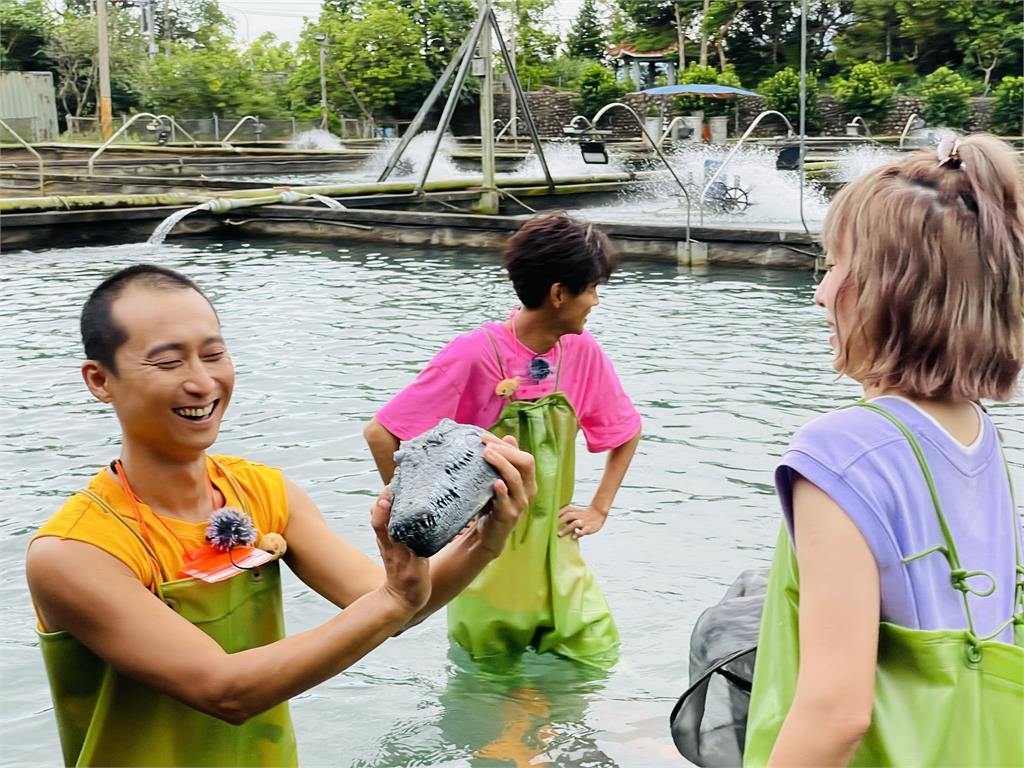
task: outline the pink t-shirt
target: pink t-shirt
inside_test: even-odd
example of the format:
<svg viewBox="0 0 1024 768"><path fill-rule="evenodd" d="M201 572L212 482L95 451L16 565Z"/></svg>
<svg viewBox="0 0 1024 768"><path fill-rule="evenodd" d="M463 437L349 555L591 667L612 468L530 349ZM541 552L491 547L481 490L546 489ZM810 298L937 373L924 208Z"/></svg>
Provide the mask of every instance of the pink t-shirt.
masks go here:
<svg viewBox="0 0 1024 768"><path fill-rule="evenodd" d="M624 391L612 365L594 338L587 332L561 336L561 343L544 355L538 355L519 341L505 323L489 323L484 326L496 342L504 370L502 375L494 349L483 328L456 337L439 352L419 375L376 414L377 421L400 440L410 439L433 427L444 417L488 429L495 423L508 400L496 394L495 388L503 378L519 377L521 383L515 394L516 400L535 399L553 392L559 367L559 389L574 407L590 452L606 451L624 444L640 430L641 417Z"/></svg>

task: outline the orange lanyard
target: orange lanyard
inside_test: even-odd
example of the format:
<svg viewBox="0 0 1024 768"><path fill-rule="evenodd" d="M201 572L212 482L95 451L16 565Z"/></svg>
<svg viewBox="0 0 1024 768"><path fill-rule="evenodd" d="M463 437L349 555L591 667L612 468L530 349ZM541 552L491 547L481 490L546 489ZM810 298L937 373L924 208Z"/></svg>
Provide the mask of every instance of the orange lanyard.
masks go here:
<svg viewBox="0 0 1024 768"><path fill-rule="evenodd" d="M142 535L151 548L155 551L155 547L149 533L149 526L142 512L141 501L133 491L128 482L127 477L120 459L116 459L110 464L131 505ZM150 508L150 513L164 528L173 539L177 542L186 558L190 551L165 521ZM218 508L216 491L207 472L206 479L211 499L212 511Z"/></svg>

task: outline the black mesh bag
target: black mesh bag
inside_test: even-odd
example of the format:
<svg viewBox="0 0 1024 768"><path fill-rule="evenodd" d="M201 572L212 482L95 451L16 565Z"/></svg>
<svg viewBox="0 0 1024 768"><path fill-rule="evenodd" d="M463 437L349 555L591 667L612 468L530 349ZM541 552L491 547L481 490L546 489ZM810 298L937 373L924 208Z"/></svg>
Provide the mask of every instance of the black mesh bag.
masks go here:
<svg viewBox="0 0 1024 768"><path fill-rule="evenodd" d="M720 602L704 611L699 618L691 635L689 671L690 686L678 700L670 716L671 734L680 753L697 766L741 766L757 643L768 578L768 568L747 570L741 573Z"/></svg>

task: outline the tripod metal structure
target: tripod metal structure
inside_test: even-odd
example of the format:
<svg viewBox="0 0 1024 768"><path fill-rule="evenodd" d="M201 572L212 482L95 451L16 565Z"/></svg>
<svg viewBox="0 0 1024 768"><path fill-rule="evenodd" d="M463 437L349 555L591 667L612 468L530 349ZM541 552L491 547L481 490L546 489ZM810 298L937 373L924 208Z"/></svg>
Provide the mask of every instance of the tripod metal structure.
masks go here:
<svg viewBox="0 0 1024 768"><path fill-rule="evenodd" d="M431 149L425 166L421 169L414 194L423 194L425 184L445 132L448 128L476 51L479 45L484 68L483 87L481 91L481 155L485 193L492 202L484 207L497 207L497 190L494 178L494 127L489 117L493 114L493 100L491 46L491 33L496 37L500 52L522 112L522 119L529 133L548 185L553 188L555 184L550 172L532 114L516 72L509 49L503 37L490 0L482 0L478 16L471 30L421 106L378 178L378 182L385 182L397 166L413 138L420 133L426 119L454 74L454 80L440 117Z"/></svg>

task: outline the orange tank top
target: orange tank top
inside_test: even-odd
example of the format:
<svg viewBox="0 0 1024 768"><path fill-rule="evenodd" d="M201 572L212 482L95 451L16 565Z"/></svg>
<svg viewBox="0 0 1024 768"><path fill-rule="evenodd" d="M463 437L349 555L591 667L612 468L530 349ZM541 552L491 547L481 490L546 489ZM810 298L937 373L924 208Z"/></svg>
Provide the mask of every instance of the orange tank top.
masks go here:
<svg viewBox="0 0 1024 768"><path fill-rule="evenodd" d="M76 493L37 532L33 539L50 536L79 541L96 546L125 563L147 587L153 588L153 564L139 539L124 525L84 494ZM283 533L288 521L288 507L283 475L280 470L234 457L215 456L216 460L230 475L246 498L244 505L225 475L208 455L207 468L209 479L223 495L226 506L249 509L258 537L269 532ZM148 517L148 529L154 551L164 572L174 579L184 565L185 549L190 551L205 544L206 522L192 523L161 516L157 525L156 514L144 503L140 502L141 513ZM109 469L104 468L90 480L87 489L101 498L125 518L134 519L133 507L123 488Z"/></svg>

